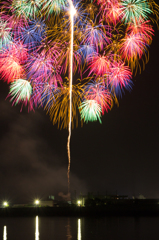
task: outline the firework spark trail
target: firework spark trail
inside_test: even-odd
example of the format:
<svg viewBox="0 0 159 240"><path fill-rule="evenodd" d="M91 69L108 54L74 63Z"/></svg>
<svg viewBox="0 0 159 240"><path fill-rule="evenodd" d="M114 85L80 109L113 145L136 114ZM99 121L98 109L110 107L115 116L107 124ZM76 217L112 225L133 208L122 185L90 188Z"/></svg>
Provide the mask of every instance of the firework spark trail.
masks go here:
<svg viewBox="0 0 159 240"><path fill-rule="evenodd" d="M70 198L70 165L71 161L70 152L70 146L71 130L72 112L72 91L73 73L73 21L74 15L76 11L71 0L67 0L69 1L70 9L70 32L71 36L70 43L70 57L69 74L69 110L69 116L68 133L69 131L67 144L68 158L68 170L67 174L68 180L68 195Z"/></svg>

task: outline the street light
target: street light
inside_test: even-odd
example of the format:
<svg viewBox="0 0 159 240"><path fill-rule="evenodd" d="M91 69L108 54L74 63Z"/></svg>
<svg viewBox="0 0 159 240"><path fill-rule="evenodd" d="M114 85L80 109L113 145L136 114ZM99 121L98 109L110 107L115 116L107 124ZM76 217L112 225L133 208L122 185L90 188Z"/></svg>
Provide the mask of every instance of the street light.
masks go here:
<svg viewBox="0 0 159 240"><path fill-rule="evenodd" d="M79 199L77 202L78 207L79 206L81 206L81 201Z"/></svg>
<svg viewBox="0 0 159 240"><path fill-rule="evenodd" d="M4 201L3 203L3 207L8 207L9 205L7 201Z"/></svg>
<svg viewBox="0 0 159 240"><path fill-rule="evenodd" d="M37 206L41 203L40 202L37 198L34 203L35 203L36 207Z"/></svg>

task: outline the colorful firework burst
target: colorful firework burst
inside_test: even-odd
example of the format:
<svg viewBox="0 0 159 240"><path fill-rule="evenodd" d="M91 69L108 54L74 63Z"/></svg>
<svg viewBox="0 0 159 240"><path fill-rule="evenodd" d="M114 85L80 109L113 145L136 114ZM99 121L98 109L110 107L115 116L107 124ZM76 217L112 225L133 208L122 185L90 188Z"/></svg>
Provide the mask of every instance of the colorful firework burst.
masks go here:
<svg viewBox="0 0 159 240"><path fill-rule="evenodd" d="M132 82L131 77L132 79L132 73L129 67L124 65L124 63L122 62L114 62L111 67L110 70L110 72L108 78L108 84L109 84L111 88L111 92L115 92L115 94L120 96L122 95L122 91L124 91L124 87L126 90L130 90L132 87Z"/></svg>
<svg viewBox="0 0 159 240"><path fill-rule="evenodd" d="M102 112L100 104L95 100L87 100L83 101L79 107L80 113L81 115L81 119L88 123L88 121L95 121L99 120L100 123L102 123L100 117L101 119L101 114Z"/></svg>
<svg viewBox="0 0 159 240"><path fill-rule="evenodd" d="M121 10L122 20L126 22L125 23L133 22L135 23L140 19L144 20L148 19L148 14L151 14L152 12L151 8L150 10L150 5L148 1L144 0L121 0Z"/></svg>
<svg viewBox="0 0 159 240"><path fill-rule="evenodd" d="M111 97L110 91L109 91L104 83L98 79L98 80L90 82L86 85L85 90L85 99L90 100L94 100L100 105L102 112L103 115L105 111L108 112L108 111L111 107L112 98Z"/></svg>
<svg viewBox="0 0 159 240"><path fill-rule="evenodd" d="M90 119L99 120L104 112L110 110L113 104L113 101L117 102L117 97L120 97L125 89L129 91L132 87L132 71L136 70L140 64L141 59L147 63L148 57L148 50L154 34L153 25L159 18L159 7L153 0L149 1L145 0L100 0L94 1L90 0L84 1L72 0L57 0L53 1L49 0L6 0L1 3L2 8L0 16L0 72L3 80L12 84L10 95L13 103L26 102L24 95L28 96L26 85L28 84L32 87L31 96L27 100L35 108L39 106L43 107L50 115L53 123L62 123L62 127L67 127L68 121L70 115L69 108L69 101L70 87L66 79L69 76L70 52L73 51L73 60L72 69L74 77L72 89L73 102L72 105L73 110L72 119L78 114L78 109L83 112L81 119ZM75 14L73 17L73 49L71 50L70 45L71 24L70 17L71 6L74 6ZM97 109L97 117L84 117L85 109L91 113L91 109ZM79 75L82 81L77 82Z"/></svg>
<svg viewBox="0 0 159 240"><path fill-rule="evenodd" d="M17 55L15 50L11 45L9 49L3 49L3 50L0 55L0 72L3 79L9 83L15 80L15 79L19 79L22 75L24 71L23 68L20 63L20 60Z"/></svg>
<svg viewBox="0 0 159 240"><path fill-rule="evenodd" d="M16 104L22 103L22 104L21 111L23 106L27 106L28 103L29 105L29 110L32 110L33 108L32 101L30 101L31 96L32 92L32 88L31 83L24 79L17 79L17 80L11 83L10 88L9 95L7 96L11 97L10 101L11 101L13 105L18 105Z"/></svg>
<svg viewBox="0 0 159 240"><path fill-rule="evenodd" d="M59 128L68 128L68 139L67 143L68 157L68 194L69 192L70 180L69 176L70 170L70 148L71 128L78 125L78 114L80 112L81 122L98 121L101 123L102 114L112 108L114 102L118 104L117 97L121 96L125 89L130 90L132 86L132 70L137 70L141 60L147 62L148 49L154 33L152 24L157 22L159 18L159 6L152 0L89 0L85 1L75 0L6 0L0 3L1 8L0 19L0 73L3 80L11 84L9 95L13 104L21 103L22 107L28 105L28 110L32 110L37 107L43 107L49 115L53 124L57 123ZM77 80L80 74L80 81ZM85 75L89 70L88 76Z"/></svg>

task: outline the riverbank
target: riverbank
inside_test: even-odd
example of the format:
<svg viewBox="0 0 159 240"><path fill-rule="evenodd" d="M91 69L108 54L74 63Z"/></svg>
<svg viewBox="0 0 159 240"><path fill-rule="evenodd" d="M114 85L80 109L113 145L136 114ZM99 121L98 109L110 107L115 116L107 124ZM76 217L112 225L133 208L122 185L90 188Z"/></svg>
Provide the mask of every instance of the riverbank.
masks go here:
<svg viewBox="0 0 159 240"><path fill-rule="evenodd" d="M159 204L145 205L119 205L115 204L117 205L100 206L90 207L79 207L75 206L65 207L27 207L13 208L9 207L0 209L0 217L29 217L38 215L39 216L54 217L52 216L80 217L85 217L90 216L94 217L99 216L135 216L133 217L142 216L159 216Z"/></svg>

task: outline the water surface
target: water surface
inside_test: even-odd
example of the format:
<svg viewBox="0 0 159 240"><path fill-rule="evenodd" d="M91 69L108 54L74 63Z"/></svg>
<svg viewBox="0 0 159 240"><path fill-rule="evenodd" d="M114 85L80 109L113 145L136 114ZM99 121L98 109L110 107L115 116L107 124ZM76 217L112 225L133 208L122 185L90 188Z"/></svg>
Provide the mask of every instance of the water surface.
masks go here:
<svg viewBox="0 0 159 240"><path fill-rule="evenodd" d="M126 240L154 240L159 239L159 217L141 217L137 218L133 217L108 217L94 218L85 217L81 218L71 217L37 217L12 217L0 218L0 239L7 240L115 240L119 239Z"/></svg>

